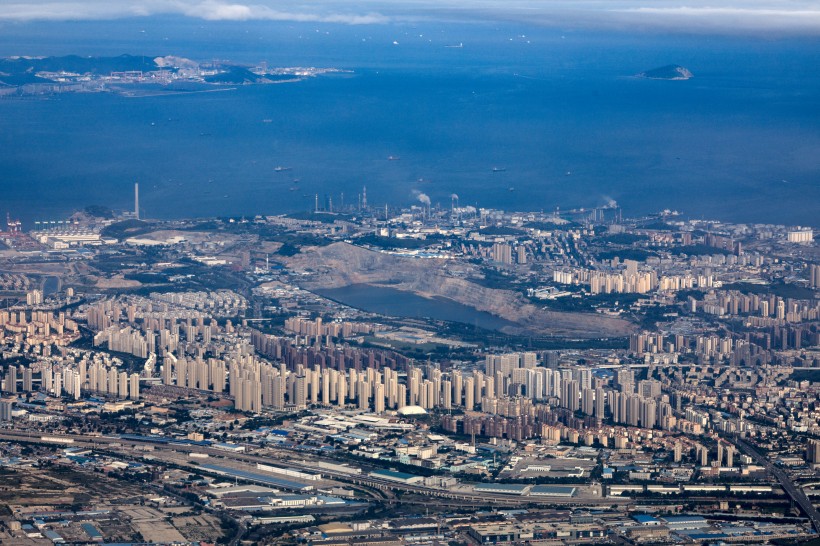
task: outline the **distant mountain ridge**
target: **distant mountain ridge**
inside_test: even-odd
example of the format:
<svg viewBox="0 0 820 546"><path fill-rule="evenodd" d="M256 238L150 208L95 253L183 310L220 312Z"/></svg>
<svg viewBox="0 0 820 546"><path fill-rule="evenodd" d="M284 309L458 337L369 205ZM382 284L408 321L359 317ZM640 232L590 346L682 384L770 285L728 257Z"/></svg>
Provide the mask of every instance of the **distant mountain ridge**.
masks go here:
<svg viewBox="0 0 820 546"><path fill-rule="evenodd" d="M650 79L667 80L687 80L694 77L693 73L686 68L675 64L668 65L656 68L637 74L638 77Z"/></svg>
<svg viewBox="0 0 820 546"><path fill-rule="evenodd" d="M170 55L166 56L124 55L113 57L101 57L69 55L56 57L31 57L23 56L0 58L0 95L61 93L68 92L117 92L133 95L138 87L156 92L173 92L177 90L204 89L211 86L266 84L300 81L309 77L341 71L333 68L299 67L268 68L266 64L259 66L244 66L227 61L202 63L187 58Z"/></svg>
<svg viewBox="0 0 820 546"><path fill-rule="evenodd" d="M58 72L62 71L77 73L106 74L111 72L149 70L156 70L158 67L155 61L155 57L147 56L122 55L114 57L85 57L73 55L53 57L16 57L0 58L0 72L13 75L41 72Z"/></svg>

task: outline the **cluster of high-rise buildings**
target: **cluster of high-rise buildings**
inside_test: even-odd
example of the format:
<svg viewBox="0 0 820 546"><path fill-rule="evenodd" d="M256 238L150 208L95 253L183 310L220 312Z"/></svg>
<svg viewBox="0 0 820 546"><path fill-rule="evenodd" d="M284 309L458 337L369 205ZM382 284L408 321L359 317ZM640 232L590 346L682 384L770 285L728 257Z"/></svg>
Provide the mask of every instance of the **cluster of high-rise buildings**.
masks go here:
<svg viewBox="0 0 820 546"><path fill-rule="evenodd" d="M65 312L54 313L47 311L21 311L0 311L0 333L8 341L19 344L25 343L31 346L38 346L41 353L50 353L51 345L64 346L75 340L78 335L79 329L75 321L67 317Z"/></svg>
<svg viewBox="0 0 820 546"><path fill-rule="evenodd" d="M443 370L436 364L417 364L410 361L382 367L374 362L345 367L344 361L324 360L310 364L296 361L272 363L256 356L250 345L240 345L237 352L222 359L189 359L181 355L166 354L162 370L163 384L224 393L234 396L236 408L241 411L258 412L267 407L275 410L304 408L310 405L346 407L353 405L360 409L380 413L416 405L425 410L449 410L459 408L467 412L478 412L499 417L480 426L479 433L492 435L488 423L503 430L510 426L512 437L521 439L541 435L541 425L558 422L562 417L588 416L599 422L606 419L636 427L673 429L677 425L668 396L662 395L660 382L652 380L635 381L633 372L625 368L618 371L613 389L609 378L595 376L590 368L579 366L570 368L544 367L538 353L526 352L487 355L483 370ZM270 340L276 336L257 334L254 338ZM558 409L558 416L552 415L554 407Z"/></svg>
<svg viewBox="0 0 820 546"><path fill-rule="evenodd" d="M184 302L181 309L170 304L149 299L134 298L129 301L107 299L89 306L86 311L89 327L96 331L93 342L96 347L106 346L109 350L126 353L142 358L180 351L194 354L211 346L212 340L221 334L235 332L230 318L221 326L208 311L198 309L198 298L177 297L175 301ZM229 299L231 305L238 301ZM218 307L227 311L230 307Z"/></svg>
<svg viewBox="0 0 820 546"><path fill-rule="evenodd" d="M591 294L630 293L637 293L644 294L657 289L659 285L658 275L654 270L646 271L639 270L637 261L631 260L623 261L624 269L608 271L583 268L577 268L566 270L554 270L553 275L553 282L560 284L576 284L589 286Z"/></svg>
<svg viewBox="0 0 820 546"><path fill-rule="evenodd" d="M373 323L339 321L327 322L323 322L321 317L314 319L309 319L302 317L290 317L285 320L284 327L286 331L299 335L314 338L328 337L337 338L348 338L354 335L363 334L369 334L386 328L385 326Z"/></svg>
<svg viewBox="0 0 820 546"><path fill-rule="evenodd" d="M99 393L122 399L139 399L140 395L139 381L141 377L136 373L129 373L112 366L111 362L97 359L90 360L84 357L77 362L66 362L56 365L41 362L31 366L8 366L1 390L10 394L29 393L37 390L57 396L68 396L74 399L80 399L82 391Z"/></svg>
<svg viewBox="0 0 820 546"><path fill-rule="evenodd" d="M751 293L747 294L734 290L724 291L712 294L707 294L700 301L690 297L688 301L692 312L702 311L708 314L720 316L751 316L755 327L762 327L809 321L815 321L820 319L820 301L814 301L807 299L784 298L773 294L760 295ZM755 320L760 318L765 320Z"/></svg>
<svg viewBox="0 0 820 546"><path fill-rule="evenodd" d="M656 332L643 332L630 335L629 351L639 357L644 357L645 362L670 364L679 361L680 356L686 354L693 355L695 363L725 362L733 366L743 366L760 365L786 358L783 363L791 363L795 355L782 355L774 352L820 345L820 334L807 325L796 325L789 324L782 326L775 326L763 331L749 331L739 335L702 334L685 336L681 334L666 336Z"/></svg>

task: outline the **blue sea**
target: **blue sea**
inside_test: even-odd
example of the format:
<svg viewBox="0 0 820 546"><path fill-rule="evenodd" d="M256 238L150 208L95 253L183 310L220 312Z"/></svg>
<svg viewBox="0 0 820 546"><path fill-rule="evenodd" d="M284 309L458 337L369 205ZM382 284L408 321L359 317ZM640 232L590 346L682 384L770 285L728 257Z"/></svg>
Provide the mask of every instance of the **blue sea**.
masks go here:
<svg viewBox="0 0 820 546"><path fill-rule="evenodd" d="M446 207L455 193L463 205L521 210L548 210L598 206L615 199L629 216L676 208L689 217L820 226L820 39L809 37L756 37L589 32L506 23L479 23L351 26L260 22L227 23L151 18L95 23L25 23L0 25L0 55L176 55L204 61L216 58L251 64L333 67L351 71L285 84L240 87L219 92L143 97L91 94L60 95L42 99L0 100L0 215L9 212L27 222L59 219L91 203L125 210L132 206L133 183L139 180L143 215L152 218L269 214L312 209L315 195L332 197L334 205L355 203L365 185L370 205L409 206L419 191ZM669 64L683 65L696 75L689 81L656 81L634 78L638 72Z"/></svg>

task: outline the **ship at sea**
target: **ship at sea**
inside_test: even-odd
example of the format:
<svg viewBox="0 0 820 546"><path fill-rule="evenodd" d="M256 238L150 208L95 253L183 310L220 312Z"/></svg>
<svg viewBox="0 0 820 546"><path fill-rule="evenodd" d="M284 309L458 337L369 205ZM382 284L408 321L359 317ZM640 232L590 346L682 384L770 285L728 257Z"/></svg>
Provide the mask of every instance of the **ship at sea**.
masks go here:
<svg viewBox="0 0 820 546"><path fill-rule="evenodd" d="M493 167L492 170L492 172L496 173L498 172L502 172L506 171L506 168L504 167Z"/></svg>
<svg viewBox="0 0 820 546"><path fill-rule="evenodd" d="M291 170L292 168L290 167L276 166L274 169L275 172L282 172Z"/></svg>

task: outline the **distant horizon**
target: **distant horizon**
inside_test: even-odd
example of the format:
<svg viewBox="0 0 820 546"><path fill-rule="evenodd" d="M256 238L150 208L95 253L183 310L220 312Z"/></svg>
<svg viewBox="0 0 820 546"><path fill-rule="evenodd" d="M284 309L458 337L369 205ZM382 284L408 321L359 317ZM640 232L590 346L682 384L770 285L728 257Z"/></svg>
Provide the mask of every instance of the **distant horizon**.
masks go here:
<svg viewBox="0 0 820 546"><path fill-rule="evenodd" d="M512 0L502 4L486 0L400 0L396 1L368 0L357 2L326 0L308 4L291 0L256 0L249 2L218 0L126 0L112 4L104 0L19 0L6 5L0 15L0 22L18 23L52 21L108 21L120 19L150 20L154 18L181 17L210 22L247 22L258 21L323 24L327 23L357 26L426 23L436 21L458 23L473 21L514 22L572 29L620 30L630 32L689 32L711 34L797 34L820 35L820 8L811 0L725 0L718 5L706 0L692 0L683 5L671 0Z"/></svg>

